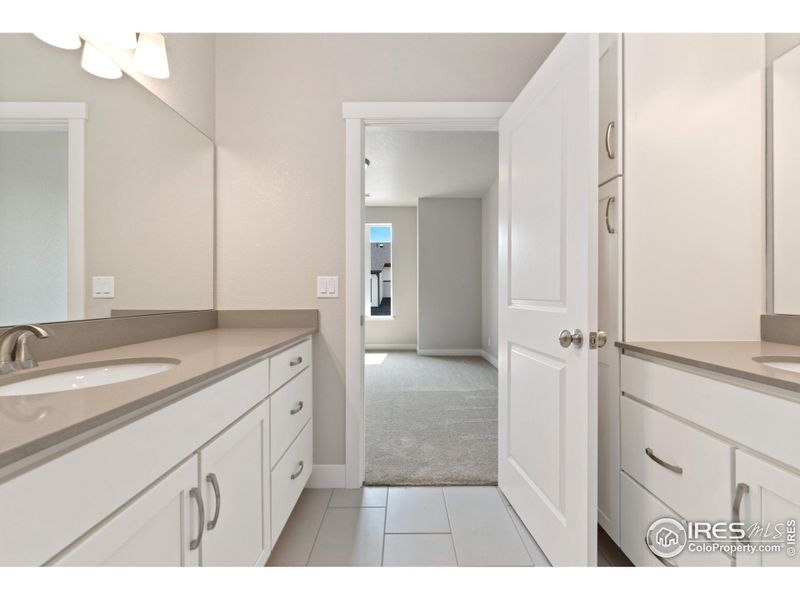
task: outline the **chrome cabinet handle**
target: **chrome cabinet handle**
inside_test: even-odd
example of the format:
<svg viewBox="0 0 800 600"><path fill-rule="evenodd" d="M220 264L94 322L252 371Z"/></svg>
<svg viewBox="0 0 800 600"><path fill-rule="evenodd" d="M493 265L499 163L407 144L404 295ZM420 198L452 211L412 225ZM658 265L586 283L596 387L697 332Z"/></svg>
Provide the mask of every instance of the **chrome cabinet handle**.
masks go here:
<svg viewBox="0 0 800 600"><path fill-rule="evenodd" d="M221 494L218 479L215 473L209 473L206 478L207 482L211 483L214 492L215 500L215 509L213 517L207 524L207 528L209 531L214 529L216 526L219 518L221 505Z"/></svg>
<svg viewBox="0 0 800 600"><path fill-rule="evenodd" d="M293 367L298 365L302 363L304 361L303 360L302 356L301 356L294 359L289 362L289 366Z"/></svg>
<svg viewBox="0 0 800 600"><path fill-rule="evenodd" d="M190 488L190 497L194 499L198 508L198 534L196 539L190 541L190 545L189 546L190 550L195 550L200 546L205 528L205 512L202 497L199 488Z"/></svg>
<svg viewBox="0 0 800 600"><path fill-rule="evenodd" d="M562 330L559 335L559 342L562 347L566 348L572 345L578 348L582 347L583 339L583 333L578 329L573 330Z"/></svg>
<svg viewBox="0 0 800 600"><path fill-rule="evenodd" d="M613 160L615 158L615 154L611 147L611 133L615 126L615 121L610 121L607 126L605 134L605 147L608 158Z"/></svg>
<svg viewBox="0 0 800 600"><path fill-rule="evenodd" d="M733 508L733 522L741 522L741 506L745 495L749 493L750 489L748 484L744 483L740 483L737 485ZM745 534L742 541L749 543L749 539L745 532Z"/></svg>
<svg viewBox="0 0 800 600"><path fill-rule="evenodd" d="M669 463L663 460L656 456L652 449L648 447L645 450L646 455L659 465L677 474L681 475L683 472L683 468Z"/></svg>
<svg viewBox="0 0 800 600"><path fill-rule="evenodd" d="M678 566L662 557L655 554L650 546L647 535L646 533L644 539L645 545L652 555L656 558L666 567L676 567Z"/></svg>
<svg viewBox="0 0 800 600"><path fill-rule="evenodd" d="M304 405L305 404L301 401L300 401L297 406L296 408L290 410L290 415L294 415L298 413L303 409Z"/></svg>
<svg viewBox="0 0 800 600"><path fill-rule="evenodd" d="M300 461L298 464L299 468L297 471L292 474L291 473L290 479L293 480L300 476L300 475L303 471L304 467L304 461Z"/></svg>
<svg viewBox="0 0 800 600"><path fill-rule="evenodd" d="M615 202L615 196L610 196L607 200L605 211L605 222L608 234L613 234L617 231L610 225L609 215L611 204Z"/></svg>

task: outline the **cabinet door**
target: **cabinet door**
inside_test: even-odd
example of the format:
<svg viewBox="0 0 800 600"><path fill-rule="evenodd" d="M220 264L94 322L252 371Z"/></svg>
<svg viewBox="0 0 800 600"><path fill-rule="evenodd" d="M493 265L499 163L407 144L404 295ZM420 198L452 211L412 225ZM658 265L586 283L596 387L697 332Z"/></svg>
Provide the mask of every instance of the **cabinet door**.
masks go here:
<svg viewBox="0 0 800 600"><path fill-rule="evenodd" d="M621 75L622 69L621 34L603 34L600 38L599 91L599 164L598 181L602 184L617 176L622 174L622 112Z"/></svg>
<svg viewBox="0 0 800 600"><path fill-rule="evenodd" d="M199 562L199 549L191 549L192 542L197 540L200 526L199 496L197 487L198 465L196 457L192 457L170 473L80 540L52 563L63 566L197 566Z"/></svg>
<svg viewBox="0 0 800 600"><path fill-rule="evenodd" d="M206 509L206 530L202 545L202 566L250 566L266 563L270 547L269 508L269 402L265 401L235 423L200 451L201 479Z"/></svg>
<svg viewBox="0 0 800 600"><path fill-rule="evenodd" d="M737 450L736 455L736 486L743 484L747 486L736 498L741 500L739 508L739 518L748 526L754 522L765 528L769 525L772 527L792 521L796 532L797 521L800 520L800 476ZM788 543L785 534L775 541L768 535L750 535L751 542L762 541L766 543L780 542L783 546L778 552L737 553L736 566L800 566L800 560L796 557L797 542ZM734 504L734 520L737 506Z"/></svg>
<svg viewBox="0 0 800 600"><path fill-rule="evenodd" d="M599 188L599 227L598 236L599 244L598 267L598 327L607 333L607 344L598 350L598 522L615 542L620 545L619 532L620 410L619 351L614 344L621 339L619 298L620 294L619 265L621 226L621 178L616 178Z"/></svg>

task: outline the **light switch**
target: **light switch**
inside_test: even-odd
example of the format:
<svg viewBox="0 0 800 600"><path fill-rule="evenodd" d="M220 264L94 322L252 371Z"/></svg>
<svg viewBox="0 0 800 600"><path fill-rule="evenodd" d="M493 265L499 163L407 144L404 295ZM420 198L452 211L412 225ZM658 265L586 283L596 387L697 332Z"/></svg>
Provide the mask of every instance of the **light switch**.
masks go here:
<svg viewBox="0 0 800 600"><path fill-rule="evenodd" d="M317 298L338 298L338 276L317 276Z"/></svg>
<svg viewBox="0 0 800 600"><path fill-rule="evenodd" d="M92 276L92 298L101 298L110 299L115 297L115 276Z"/></svg>

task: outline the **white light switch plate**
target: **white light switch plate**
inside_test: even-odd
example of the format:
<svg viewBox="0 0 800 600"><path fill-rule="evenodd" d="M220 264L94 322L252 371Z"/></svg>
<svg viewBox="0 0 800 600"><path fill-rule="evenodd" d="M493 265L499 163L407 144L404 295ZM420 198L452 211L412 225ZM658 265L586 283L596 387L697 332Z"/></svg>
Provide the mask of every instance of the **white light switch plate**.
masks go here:
<svg viewBox="0 0 800 600"><path fill-rule="evenodd" d="M92 298L100 298L109 299L115 297L115 276L92 276Z"/></svg>
<svg viewBox="0 0 800 600"><path fill-rule="evenodd" d="M317 298L338 298L339 295L338 290L338 276L317 276Z"/></svg>

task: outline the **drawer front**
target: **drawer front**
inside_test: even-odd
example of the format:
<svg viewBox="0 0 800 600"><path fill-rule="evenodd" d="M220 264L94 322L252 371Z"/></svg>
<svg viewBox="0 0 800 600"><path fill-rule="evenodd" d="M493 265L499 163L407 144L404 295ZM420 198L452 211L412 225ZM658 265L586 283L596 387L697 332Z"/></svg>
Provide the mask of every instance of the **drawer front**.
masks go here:
<svg viewBox="0 0 800 600"><path fill-rule="evenodd" d="M733 451L730 447L718 440L636 401L623 397L621 401L621 438L623 470L665 503L689 520L729 520L732 500L731 493Z"/></svg>
<svg viewBox="0 0 800 600"><path fill-rule="evenodd" d="M312 369L308 368L271 396L270 415L271 430L270 435L271 467L274 467L312 416Z"/></svg>
<svg viewBox="0 0 800 600"><path fill-rule="evenodd" d="M623 517L621 523L621 549L636 566L732 566L732 561L727 555L720 553L705 553L684 551L675 557L663 560L654 555L646 541L646 536L651 523L660 518L669 517L683 521L680 517L624 473L621 473L621 513Z"/></svg>
<svg viewBox="0 0 800 600"><path fill-rule="evenodd" d="M298 437L272 471L271 476L271 490L272 496L271 511L272 545L276 544L279 536L311 474L313 458L313 420L307 423Z"/></svg>
<svg viewBox="0 0 800 600"><path fill-rule="evenodd" d="M270 392L276 390L290 379L312 364L312 341L308 339L270 358Z"/></svg>

